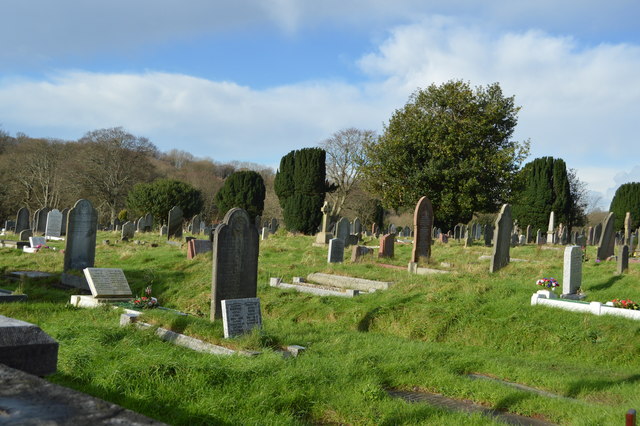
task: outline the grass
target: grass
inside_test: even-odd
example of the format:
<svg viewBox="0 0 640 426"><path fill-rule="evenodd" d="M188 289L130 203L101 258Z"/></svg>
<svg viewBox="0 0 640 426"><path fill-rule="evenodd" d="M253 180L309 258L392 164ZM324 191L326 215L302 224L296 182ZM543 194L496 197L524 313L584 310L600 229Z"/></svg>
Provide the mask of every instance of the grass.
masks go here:
<svg viewBox="0 0 640 426"><path fill-rule="evenodd" d="M135 236L145 244L118 243L116 233L99 233L95 266L123 268L135 295L151 284L162 305L191 314L187 318L156 310L144 314L145 321L228 347L259 349L262 355L253 358L204 355L159 340L152 331L118 327L118 311L109 309L78 309L67 305L71 291L52 287L55 280L0 281L0 288L16 289L20 285L30 301L0 305L0 314L36 323L60 343L58 371L47 380L86 392L171 424L495 424L491 418L447 411L424 404L412 404L387 396L385 389L423 390L561 424L620 424L627 409L640 407L640 323L620 317L600 317L529 304L538 277L561 278L563 251L529 246L512 248L510 257L528 260L512 263L496 274L488 274L489 261L478 259L492 250L479 244L466 248L454 241L433 246L430 267L452 271L448 274L417 276L398 269L383 268L374 257L358 263L326 264L326 249L312 246L314 237L291 236L282 231L261 242L257 288L263 312L264 331L233 339L223 339L221 324L208 322L212 259L205 254L187 261L186 248L173 246L154 234ZM269 287L269 277L281 277L285 282L315 271L395 282L391 289L349 299L313 296ZM607 301L616 298L640 299L640 268L632 262L628 275L616 276L614 262L584 263L582 288L588 295L587 300ZM57 249L27 255L7 248L0 249L0 269L5 271L34 270L60 273L63 243L51 243ZM566 398L554 398L518 390L501 383L469 378L473 372L551 392ZM412 246L396 244L394 259L384 259L384 263L406 267ZM284 359L276 349L291 344L304 345L308 350L298 358ZM589 247L589 254L593 260L596 249Z"/></svg>

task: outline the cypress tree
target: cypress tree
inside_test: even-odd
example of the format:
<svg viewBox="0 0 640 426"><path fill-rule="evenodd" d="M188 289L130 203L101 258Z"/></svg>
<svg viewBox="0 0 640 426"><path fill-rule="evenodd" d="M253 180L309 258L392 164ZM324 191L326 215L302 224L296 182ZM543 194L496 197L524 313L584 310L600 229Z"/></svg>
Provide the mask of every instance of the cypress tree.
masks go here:
<svg viewBox="0 0 640 426"><path fill-rule="evenodd" d="M229 209L237 207L245 209L252 221L257 215L261 215L264 208L264 201L266 192L264 182L262 176L258 173L254 171L239 171L233 173L226 178L224 185L216 195L214 200L219 212L223 216Z"/></svg>
<svg viewBox="0 0 640 426"><path fill-rule="evenodd" d="M290 152L281 159L280 166L274 181L274 188L282 208L285 225L289 230L311 234L315 232L322 218L321 209L327 188L326 181L326 152L320 148L305 148L300 150Z"/></svg>
<svg viewBox="0 0 640 426"><path fill-rule="evenodd" d="M620 230L624 228L624 220L627 212L631 212L631 229L633 230L640 226L640 183L636 182L622 184L616 191L612 200L609 211L615 213L615 229Z"/></svg>

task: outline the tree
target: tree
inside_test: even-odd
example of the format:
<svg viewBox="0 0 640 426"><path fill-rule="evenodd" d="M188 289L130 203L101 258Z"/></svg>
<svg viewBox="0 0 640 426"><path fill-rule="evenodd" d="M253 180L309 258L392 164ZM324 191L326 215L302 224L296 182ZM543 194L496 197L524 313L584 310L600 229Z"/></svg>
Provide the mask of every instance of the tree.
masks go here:
<svg viewBox="0 0 640 426"><path fill-rule="evenodd" d="M274 188L282 207L285 226L291 231L311 234L315 232L322 218L321 210L328 187L326 180L326 152L320 148L305 148L300 150L290 152L281 159L280 166L274 181Z"/></svg>
<svg viewBox="0 0 640 426"><path fill-rule="evenodd" d="M326 168L327 177L328 181L336 186L336 190L328 194L332 209L330 213L331 216L340 216L343 208L348 198L352 193L360 177L360 166L363 162L365 144L370 143L375 139L375 132L368 130L362 130L354 128L348 128L336 132L329 138L319 144L325 150L327 155Z"/></svg>
<svg viewBox="0 0 640 426"><path fill-rule="evenodd" d="M117 213L124 205L128 192L137 182L148 182L153 178L154 170L150 158L157 155L157 149L147 138L134 136L120 127L92 131L87 133L79 140L83 154L83 159L78 168L78 180L84 183L85 189L106 206L110 213L110 221L116 220Z"/></svg>
<svg viewBox="0 0 640 426"><path fill-rule="evenodd" d="M191 217L197 214L202 210L203 204L202 196L199 190L184 182L168 179L158 179L150 183L139 183L134 186L128 194L126 201L129 212L129 216L137 217L150 212L154 217L155 223L166 223L169 210L175 206L179 206L182 210L185 217Z"/></svg>
<svg viewBox="0 0 640 426"><path fill-rule="evenodd" d="M521 183L519 190L514 192L512 199L513 207L513 215L518 221L521 226L531 225L535 229L547 230L550 213L554 212L556 224L563 223L569 227L582 226L586 223L584 195L584 183L580 182L576 175L574 170L567 170L564 160L551 157L542 157L533 160L525 165L520 173L519 179Z"/></svg>
<svg viewBox="0 0 640 426"><path fill-rule="evenodd" d="M529 142L519 143L511 139L516 125L519 107L515 106L513 97L504 97L498 83L473 89L463 81L450 81L439 86L432 84L427 89L414 92L405 106L395 111L379 140L366 144L362 173L368 188L382 200L385 207L394 209L415 204L421 196L429 196L434 206L435 226L451 230L456 223L469 221L475 212L493 212L508 198L512 184L521 163L528 153Z"/></svg>
<svg viewBox="0 0 640 426"><path fill-rule="evenodd" d="M264 207L265 193L266 193L264 181L261 175L254 171L239 171L232 174L225 180L224 185L216 195L215 200L218 209L218 213L223 216L229 210L235 207L245 209L253 221L257 215L262 215Z"/></svg>
<svg viewBox="0 0 640 426"><path fill-rule="evenodd" d="M640 224L640 183L636 182L622 184L616 191L610 205L609 211L615 213L615 229L619 230L624 228L624 220L627 212L631 212L631 229L636 229Z"/></svg>

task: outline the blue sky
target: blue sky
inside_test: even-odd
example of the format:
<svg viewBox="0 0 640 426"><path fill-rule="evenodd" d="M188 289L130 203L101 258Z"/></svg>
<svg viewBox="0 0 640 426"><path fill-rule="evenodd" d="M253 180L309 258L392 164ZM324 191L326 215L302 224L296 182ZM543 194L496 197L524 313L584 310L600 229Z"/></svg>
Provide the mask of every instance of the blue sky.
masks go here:
<svg viewBox="0 0 640 426"><path fill-rule="evenodd" d="M281 156L293 149L316 145L341 128L356 127L380 132L395 109L402 107L415 89L457 78L479 86L498 81L506 95L514 95L521 109L515 140L531 139L531 159L546 155L563 158L601 199L605 209L619 184L640 180L640 139L636 124L640 110L640 4L636 1L511 1L431 1L427 0L363 1L244 0L229 2L202 0L112 0L104 3L73 0L4 0L0 7L4 19L0 29L0 127L11 134L23 132L30 136L75 139L92 130L120 125L136 135L146 136L164 152L174 148L219 161L249 161L276 167Z"/></svg>

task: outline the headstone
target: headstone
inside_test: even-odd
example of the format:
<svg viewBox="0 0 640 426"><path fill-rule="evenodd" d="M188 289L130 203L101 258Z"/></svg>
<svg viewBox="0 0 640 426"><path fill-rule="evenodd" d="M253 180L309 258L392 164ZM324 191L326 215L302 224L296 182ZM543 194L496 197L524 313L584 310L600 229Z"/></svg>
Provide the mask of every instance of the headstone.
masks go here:
<svg viewBox="0 0 640 426"><path fill-rule="evenodd" d="M269 230L269 228L265 227L263 227L261 233L261 238L262 240L266 240L268 237L270 233Z"/></svg>
<svg viewBox="0 0 640 426"><path fill-rule="evenodd" d="M517 246L519 242L519 238L517 234L512 234L510 238L510 243L511 247L515 247Z"/></svg>
<svg viewBox="0 0 640 426"><path fill-rule="evenodd" d="M526 229L525 240L524 244L528 244L531 242L532 236L532 229L531 225L528 225Z"/></svg>
<svg viewBox="0 0 640 426"><path fill-rule="evenodd" d="M538 229L536 233L536 244L538 245L542 245L546 243L546 239L544 238L543 237L540 229Z"/></svg>
<svg viewBox="0 0 640 426"><path fill-rule="evenodd" d="M520 245L521 246L526 244L526 236L522 234L520 235L519 236L518 245Z"/></svg>
<svg viewBox="0 0 640 426"><path fill-rule="evenodd" d="M384 234L380 239L380 246L378 254L378 258L390 258L394 257L394 252L395 234Z"/></svg>
<svg viewBox="0 0 640 426"><path fill-rule="evenodd" d="M484 228L484 245L488 247L492 246L492 242L494 230L493 226L487 224Z"/></svg>
<svg viewBox="0 0 640 426"><path fill-rule="evenodd" d="M624 244L626 245L630 245L631 227L631 214L630 212L626 212L624 223Z"/></svg>
<svg viewBox="0 0 640 426"><path fill-rule="evenodd" d="M406 225L403 229L402 236L405 237L411 237L411 228L407 226Z"/></svg>
<svg viewBox="0 0 640 426"><path fill-rule="evenodd" d="M183 212L181 208L175 205L169 212L168 217L168 228L167 235L168 239L175 238L182 238Z"/></svg>
<svg viewBox="0 0 640 426"><path fill-rule="evenodd" d="M459 224L454 226L454 238L456 241L460 240L461 236L460 230L461 232L461 227Z"/></svg>
<svg viewBox="0 0 640 426"><path fill-rule="evenodd" d="M70 210L69 208L65 208L61 211L62 215L62 220L61 235L66 235L67 226L68 218L68 214Z"/></svg>
<svg viewBox="0 0 640 426"><path fill-rule="evenodd" d="M254 223L245 210L238 208L233 208L226 213L222 223L216 227L213 238L213 254L211 308L211 313L210 317L212 321L222 317L221 300L249 298L256 297L257 291L257 277L259 248L258 233Z"/></svg>
<svg viewBox="0 0 640 426"><path fill-rule="evenodd" d="M563 295L575 295L581 286L582 274L582 249L578 246L569 246L565 248L564 257L562 291Z"/></svg>
<svg viewBox="0 0 640 426"><path fill-rule="evenodd" d="M254 328L260 329L262 325L260 302L259 298L242 298L238 299L225 299L221 301L224 336L226 338L236 337L249 332Z"/></svg>
<svg viewBox="0 0 640 426"><path fill-rule="evenodd" d="M360 219L356 217L353 222L353 230L352 234L358 235L362 233L362 225Z"/></svg>
<svg viewBox="0 0 640 426"><path fill-rule="evenodd" d="M348 218L343 217L337 222L336 231L336 238L342 240L345 246L348 244L348 240L350 233L350 224Z"/></svg>
<svg viewBox="0 0 640 426"><path fill-rule="evenodd" d="M137 232L140 233L144 232L145 222L145 221L144 217L140 217L139 219L135 221L136 229Z"/></svg>
<svg viewBox="0 0 640 426"><path fill-rule="evenodd" d="M166 236L168 232L168 230L167 225L162 225L160 229L160 236Z"/></svg>
<svg viewBox="0 0 640 426"><path fill-rule="evenodd" d="M358 262L365 256L372 255L373 253L373 249L365 246L355 245L352 248L351 262Z"/></svg>
<svg viewBox="0 0 640 426"><path fill-rule="evenodd" d="M0 363L36 376L43 376L55 373L57 369L58 343L36 325L12 318L0 315ZM30 407L26 406L16 411L24 410L28 411Z"/></svg>
<svg viewBox="0 0 640 426"><path fill-rule="evenodd" d="M46 224L46 219L47 215L51 209L47 207L45 207L38 210L34 213L34 228L31 230L35 233L40 234L45 234Z"/></svg>
<svg viewBox="0 0 640 426"><path fill-rule="evenodd" d="M27 207L23 207L18 210L16 218L15 234L18 235L24 230L30 230L29 217L29 211Z"/></svg>
<svg viewBox="0 0 640 426"><path fill-rule="evenodd" d="M210 240L196 239L190 239L187 244L187 258L190 260L194 258L199 254L210 252L212 251L212 243Z"/></svg>
<svg viewBox="0 0 640 426"><path fill-rule="evenodd" d="M200 214L197 214L192 218L191 223L191 233L196 234L200 233L201 229L202 218Z"/></svg>
<svg viewBox="0 0 640 426"><path fill-rule="evenodd" d="M31 248L35 248L39 246L45 246L46 242L45 237L39 236L30 236L29 239L30 246Z"/></svg>
<svg viewBox="0 0 640 426"><path fill-rule="evenodd" d="M568 242L568 227L566 226L562 226L562 224L560 229L561 229L559 233L560 243L562 245L566 245Z"/></svg>
<svg viewBox="0 0 640 426"><path fill-rule="evenodd" d="M547 244L552 244L554 243L555 231L555 213L552 211L550 214L549 222L548 226L547 235Z"/></svg>
<svg viewBox="0 0 640 426"><path fill-rule="evenodd" d="M144 222L143 231L146 232L151 232L153 228L153 216L151 213L147 213L144 217Z"/></svg>
<svg viewBox="0 0 640 426"><path fill-rule="evenodd" d="M128 240L133 238L135 234L135 226L133 222L129 221L127 221L122 225L121 238L123 240Z"/></svg>
<svg viewBox="0 0 640 426"><path fill-rule="evenodd" d="M329 241L328 254L327 259L328 263L342 263L344 259L344 242L338 238L334 238Z"/></svg>
<svg viewBox="0 0 640 426"><path fill-rule="evenodd" d="M601 233L597 250L597 258L601 260L605 260L614 255L615 239L615 233L614 228L615 216L613 212L610 212L606 217L603 223L602 228L602 233Z"/></svg>
<svg viewBox="0 0 640 426"><path fill-rule="evenodd" d="M114 268L89 268L84 269L83 271L93 297L98 298L125 297L131 297L132 293L125 275L122 269Z"/></svg>
<svg viewBox="0 0 640 426"><path fill-rule="evenodd" d="M52 209L47 215L45 231L45 236L50 237L61 237L63 214L57 209Z"/></svg>
<svg viewBox="0 0 640 426"><path fill-rule="evenodd" d="M510 261L510 257L509 253L510 249L510 239L513 223L509 204L504 204L501 209L494 226L493 249L490 267L490 272L495 272L507 265Z"/></svg>
<svg viewBox="0 0 640 426"><path fill-rule="evenodd" d="M272 218L269 226L270 230L271 233L275 233L277 230L279 226L278 221L276 218Z"/></svg>
<svg viewBox="0 0 640 426"><path fill-rule="evenodd" d="M377 236L379 232L379 228L377 224L375 223L373 223L371 229L371 233L373 236Z"/></svg>
<svg viewBox="0 0 640 426"><path fill-rule="evenodd" d="M592 245L598 245L602 234L602 223L598 223L594 228L594 233L592 243Z"/></svg>
<svg viewBox="0 0 640 426"><path fill-rule="evenodd" d="M594 233L594 228L590 226L588 229L587 236L587 245L593 245Z"/></svg>
<svg viewBox="0 0 640 426"><path fill-rule="evenodd" d="M113 231L121 231L122 222L121 222L119 218L115 218L114 223Z"/></svg>
<svg viewBox="0 0 640 426"><path fill-rule="evenodd" d="M395 224L390 224L388 228L388 234L396 234L397 230L397 228Z"/></svg>
<svg viewBox="0 0 640 426"><path fill-rule="evenodd" d="M69 211L67 228L66 245L64 256L64 271L75 270L82 270L85 268L94 266L96 241L97 223L97 212L89 201L84 199L80 199L75 204L73 208Z"/></svg>
<svg viewBox="0 0 640 426"><path fill-rule="evenodd" d="M316 236L316 244L327 244L331 238L331 234L329 231L329 214L331 209L328 202L326 200L322 207L321 211L323 215L321 225L320 232Z"/></svg>
<svg viewBox="0 0 640 426"><path fill-rule="evenodd" d="M438 238L441 243L448 243L448 236L446 234L442 233L441 233Z"/></svg>
<svg viewBox="0 0 640 426"><path fill-rule="evenodd" d="M629 258L629 246L625 244L619 248L619 252L617 262L617 274L620 275L624 273L628 270Z"/></svg>
<svg viewBox="0 0 640 426"><path fill-rule="evenodd" d="M5 225L4 227L6 231L15 231L15 228L16 224L14 220L7 220L5 221Z"/></svg>
<svg viewBox="0 0 640 426"><path fill-rule="evenodd" d="M28 241L31 236L33 235L31 230L29 229L25 229L21 231L19 235L19 240L22 241Z"/></svg>
<svg viewBox="0 0 640 426"><path fill-rule="evenodd" d="M422 196L416 205L414 212L413 224L414 232L414 239L412 252L411 263L417 263L428 262L431 254L431 246L432 242L431 235L433 224L433 210L431 202L426 196Z"/></svg>

